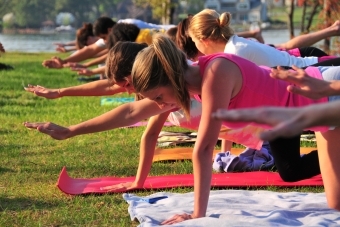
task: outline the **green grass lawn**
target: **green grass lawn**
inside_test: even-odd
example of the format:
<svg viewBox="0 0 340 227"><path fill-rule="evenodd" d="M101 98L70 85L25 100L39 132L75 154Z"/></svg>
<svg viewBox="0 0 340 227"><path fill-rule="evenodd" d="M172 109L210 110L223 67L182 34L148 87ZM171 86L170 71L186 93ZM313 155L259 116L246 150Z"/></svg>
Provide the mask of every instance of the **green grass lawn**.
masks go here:
<svg viewBox="0 0 340 227"><path fill-rule="evenodd" d="M80 84L75 73L67 69L57 70L43 68L40 63L45 59L50 58L52 54L6 53L0 57L0 62L12 65L16 69L9 71L0 71L0 164L0 226L130 226L137 226L138 222L132 222L129 217L127 204L123 199L121 194L112 194L100 196L68 196L59 191L55 185L62 167L67 165L69 174L73 177L88 178L106 176L135 176L138 164L139 140L144 128L119 129L95 134L78 136L64 141L58 141L36 131L27 129L21 124L26 121L37 122L51 121L64 126L72 125L104 113L112 108L111 106L100 106L100 97L65 97L60 99L50 100L38 97L24 91L23 84L37 84L50 88L56 88L76 85ZM181 162L163 163L159 162L153 164L151 175L183 174L192 172L192 163L188 161ZM269 187L265 190L321 192L324 188L302 188L286 189ZM192 188L168 189L173 192L190 192ZM172 131L186 131L180 128L172 127L165 130ZM138 195L148 195L155 191L139 192Z"/></svg>

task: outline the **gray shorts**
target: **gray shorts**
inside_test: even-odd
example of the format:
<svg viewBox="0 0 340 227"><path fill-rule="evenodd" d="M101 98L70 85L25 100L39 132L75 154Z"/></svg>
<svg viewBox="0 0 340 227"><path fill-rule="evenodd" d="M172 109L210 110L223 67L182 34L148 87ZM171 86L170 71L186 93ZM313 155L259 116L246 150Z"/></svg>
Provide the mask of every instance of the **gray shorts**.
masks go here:
<svg viewBox="0 0 340 227"><path fill-rule="evenodd" d="M319 66L318 68L320 71L324 80L326 81L339 80L340 80L340 66ZM339 95L337 96L332 96L328 97L328 101L330 102L340 100L340 96Z"/></svg>

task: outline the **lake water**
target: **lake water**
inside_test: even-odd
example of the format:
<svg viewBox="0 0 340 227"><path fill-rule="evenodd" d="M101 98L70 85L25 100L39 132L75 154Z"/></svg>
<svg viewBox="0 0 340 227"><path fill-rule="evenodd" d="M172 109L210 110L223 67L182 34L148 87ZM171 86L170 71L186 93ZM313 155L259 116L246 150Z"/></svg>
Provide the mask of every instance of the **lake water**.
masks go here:
<svg viewBox="0 0 340 227"><path fill-rule="evenodd" d="M27 35L12 35L0 34L0 41L8 52L18 51L19 52L55 52L55 46L52 44L55 42L67 42L75 39L75 33L59 33L61 34ZM277 44L285 42L289 39L289 34L288 30L264 30L262 32L265 42L269 44ZM299 31L296 31L295 34L299 34Z"/></svg>

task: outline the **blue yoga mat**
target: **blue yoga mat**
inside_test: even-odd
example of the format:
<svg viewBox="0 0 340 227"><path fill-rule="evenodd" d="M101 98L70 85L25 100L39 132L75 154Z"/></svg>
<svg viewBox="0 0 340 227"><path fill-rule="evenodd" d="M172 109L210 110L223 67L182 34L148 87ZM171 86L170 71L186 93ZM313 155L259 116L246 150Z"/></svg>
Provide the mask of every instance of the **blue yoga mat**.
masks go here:
<svg viewBox="0 0 340 227"><path fill-rule="evenodd" d="M136 99L133 97L116 97L112 98L101 98L101 105L119 105L125 103L132 102Z"/></svg>

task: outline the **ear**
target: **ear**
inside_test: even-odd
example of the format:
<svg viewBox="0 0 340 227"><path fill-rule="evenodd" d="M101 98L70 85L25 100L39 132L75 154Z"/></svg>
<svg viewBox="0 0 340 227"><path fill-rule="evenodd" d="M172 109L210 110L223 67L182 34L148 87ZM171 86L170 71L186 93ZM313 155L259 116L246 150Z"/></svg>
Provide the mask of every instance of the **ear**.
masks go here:
<svg viewBox="0 0 340 227"><path fill-rule="evenodd" d="M210 46L211 45L211 41L208 39L200 39L200 42L206 47Z"/></svg>

